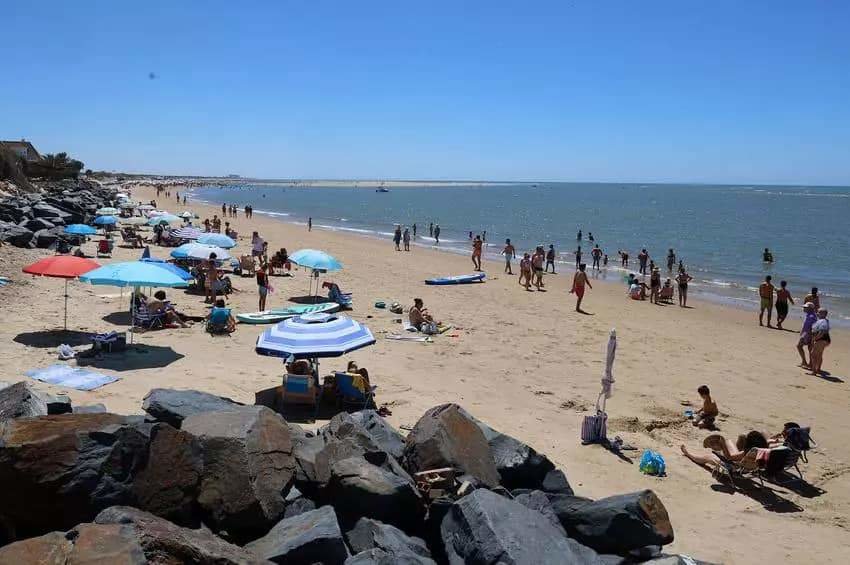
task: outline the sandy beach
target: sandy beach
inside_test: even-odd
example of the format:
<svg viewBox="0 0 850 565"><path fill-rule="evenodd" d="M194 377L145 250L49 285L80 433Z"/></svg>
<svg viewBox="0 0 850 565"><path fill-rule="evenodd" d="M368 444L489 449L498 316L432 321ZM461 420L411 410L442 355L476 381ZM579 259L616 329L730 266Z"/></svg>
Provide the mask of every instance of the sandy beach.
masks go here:
<svg viewBox="0 0 850 565"><path fill-rule="evenodd" d="M526 292L513 276L502 275L503 263L484 263L489 278L484 284L449 287L425 286L424 278L470 273L470 258L414 246L412 252L395 252L390 242L307 228L259 216L229 220L241 237L234 255L248 251L251 231L258 230L272 249L322 248L340 259L345 269L327 277L355 296L352 316L370 326L379 343L349 356L370 371L379 405L387 404L395 427L410 427L429 406L455 401L492 426L529 443L564 468L577 494L593 497L648 488L655 490L669 511L677 539L669 550L723 563L782 562L841 562L850 544L850 450L843 430L850 398L850 333L835 329L825 359L826 378L810 376L797 366L797 320L785 331L757 327L757 314L692 299L689 309L627 300L624 285L595 280L583 303L590 316L574 312L574 297L569 293L572 271L545 276L546 292ZM153 387L196 388L253 404L255 392L281 383L281 361L254 354L253 343L266 326L241 325L231 338L212 338L197 326L135 334L135 341L148 347L146 354L130 353L124 366L105 359L92 367L122 379L90 393L37 384L39 388L68 394L75 404L104 403L111 412L140 414L142 397ZM734 492L680 454L681 443L698 450L709 432L695 429L683 416L686 401L698 404L697 386L708 384L720 408L719 432L731 438L753 429L776 434L787 420L810 426L818 445L802 468L808 485ZM0 248L0 273L13 281L0 289L0 355L4 360L4 382L22 380L24 371L56 362L56 343L45 331L62 326L62 280L25 276L20 269L49 251ZM74 282L69 285L68 329L80 332L124 331L129 323L127 290ZM618 334L614 395L608 402L609 431L638 449L626 453L633 461L627 462L598 446L580 445L581 419L593 409L600 387L607 336L613 327ZM410 305L419 296L436 317L456 327L428 344L388 341L384 336L401 328L389 311L372 307L379 300ZM268 307L280 307L307 293L310 273L295 269L293 277L275 277ZM231 277L237 290L228 301L236 313L258 310L255 279ZM667 463L667 477L654 479L638 472L638 459L645 448L660 451ZM204 298L169 289L168 296L185 314L205 315ZM136 259L141 251L117 246L112 261ZM205 218L221 210L191 202L184 206ZM133 189L137 201L155 198L153 188ZM343 366L349 358L323 361L323 373ZM151 248L156 256L167 257L168 249ZM84 246L94 256L95 242Z"/></svg>

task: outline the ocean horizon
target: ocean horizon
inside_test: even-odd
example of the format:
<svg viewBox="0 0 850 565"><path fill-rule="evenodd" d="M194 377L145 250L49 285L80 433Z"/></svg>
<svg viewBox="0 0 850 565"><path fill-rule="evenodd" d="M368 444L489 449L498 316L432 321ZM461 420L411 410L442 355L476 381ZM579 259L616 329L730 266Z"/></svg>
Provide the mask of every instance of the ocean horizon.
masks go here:
<svg viewBox="0 0 850 565"><path fill-rule="evenodd" d="M441 225L440 250L465 254L470 252L469 232L486 235L485 256L496 259L509 237L520 255L538 245L555 245L561 272L573 272L575 247L581 245L584 262L591 265L589 233L609 257L608 267L597 278L617 281L638 270L637 254L645 247L666 278L666 254L671 247L693 277L692 292L707 299L757 311L757 287L768 274L777 286L784 279L797 302L790 317L799 318L802 298L816 285L834 323L850 327L850 231L838 228L850 213L850 187L835 186L674 184L654 183L573 183L480 181L463 185L463 181L386 181L387 193L374 192L374 181L355 181L368 186L340 186L335 182L236 179L233 184L195 187L190 193L190 199L219 204L252 205L256 213L303 225L312 216L313 227L387 240L389 252L394 224L417 225L416 246L435 246L429 234L429 223ZM629 251L630 268L620 268L619 250ZM761 253L766 246L774 254L774 264L764 264ZM393 188L392 182L417 183L415 188ZM576 241L577 230L584 232L582 241Z"/></svg>

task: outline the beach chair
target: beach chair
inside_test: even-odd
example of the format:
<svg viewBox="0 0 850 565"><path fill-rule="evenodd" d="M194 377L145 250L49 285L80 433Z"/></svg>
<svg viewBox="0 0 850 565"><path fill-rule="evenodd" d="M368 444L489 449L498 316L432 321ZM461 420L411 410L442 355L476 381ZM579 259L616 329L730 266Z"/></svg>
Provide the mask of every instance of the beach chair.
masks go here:
<svg viewBox="0 0 850 565"><path fill-rule="evenodd" d="M103 239L98 242L97 252L96 255L98 258L103 257L111 257L112 251L112 244L110 240Z"/></svg>
<svg viewBox="0 0 850 565"><path fill-rule="evenodd" d="M165 315L164 313L153 313L148 308L146 302L140 300L135 307L135 311L133 315L134 327L137 327L145 329L160 329L164 327Z"/></svg>
<svg viewBox="0 0 850 565"><path fill-rule="evenodd" d="M232 332L228 327L228 319L231 314L231 310L228 308L219 309L217 308L213 308L213 312L205 325L205 331L213 335L225 335L229 336ZM225 312L216 316L213 315L215 311ZM212 317L221 318L214 321Z"/></svg>
<svg viewBox="0 0 850 565"><path fill-rule="evenodd" d="M282 402L285 404L290 404L307 405L318 411L318 387L315 375L311 374L307 375L296 375L287 373L283 375L282 392Z"/></svg>
<svg viewBox="0 0 850 565"><path fill-rule="evenodd" d="M239 267L240 267L242 276L254 276L255 271L254 258L249 255L241 255L239 259Z"/></svg>
<svg viewBox="0 0 850 565"><path fill-rule="evenodd" d="M357 406L361 409L366 409L370 404L374 405L374 396L377 386L373 386L364 381L365 390L362 390L356 386L354 381L355 375L345 372L335 372L335 379L337 396L339 403L343 405L348 404Z"/></svg>
<svg viewBox="0 0 850 565"><path fill-rule="evenodd" d="M327 282L323 284L329 288L328 297L330 301L338 303L343 308L352 308L352 293L343 293L337 284L332 282Z"/></svg>
<svg viewBox="0 0 850 565"><path fill-rule="evenodd" d="M659 301L670 304L673 302L674 291L672 286L669 287L663 286L662 287L659 294Z"/></svg>
<svg viewBox="0 0 850 565"><path fill-rule="evenodd" d="M807 452L818 445L811 436L810 427L800 427L798 428L790 428L786 433L784 445L800 454L800 458L803 462L808 463Z"/></svg>
<svg viewBox="0 0 850 565"><path fill-rule="evenodd" d="M122 243L127 244L134 248L139 248L143 246L142 238L130 230L126 229L121 230Z"/></svg>
<svg viewBox="0 0 850 565"><path fill-rule="evenodd" d="M763 489L765 477L780 485L798 481L804 481L803 476L799 468L798 463L801 457L800 453L784 445L779 447L769 448L751 448L740 461L734 461L727 458L722 452L713 451L720 461L720 471L729 477L733 486L738 486L735 482L736 478L756 477ZM791 479L783 481L778 476L784 473L788 474ZM759 455L761 451L767 451L767 457L760 460ZM797 478L787 472L794 468L797 474Z"/></svg>

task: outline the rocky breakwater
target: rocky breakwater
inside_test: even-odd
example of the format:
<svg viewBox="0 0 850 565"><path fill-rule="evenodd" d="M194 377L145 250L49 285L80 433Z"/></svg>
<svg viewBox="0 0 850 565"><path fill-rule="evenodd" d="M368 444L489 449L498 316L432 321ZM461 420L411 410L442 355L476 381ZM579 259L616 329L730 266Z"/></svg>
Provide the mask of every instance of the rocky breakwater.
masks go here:
<svg viewBox="0 0 850 565"><path fill-rule="evenodd" d="M663 553L663 546L673 541L673 527L662 501L650 490L593 500L575 495L565 472L531 447L484 425L453 403L429 409L405 438L374 411L338 414L317 432L309 432L263 406L248 406L201 392L155 389L144 399L145 416L127 416L72 407L67 400L43 396L24 382L0 389L0 516L0 563L62 563L93 562L149 563L426 564L562 564L691 563L697 561Z"/></svg>
<svg viewBox="0 0 850 565"><path fill-rule="evenodd" d="M40 191L6 197L0 200L0 241L19 247L34 248L47 248L53 245L60 237L64 237L64 227L69 224L90 222L98 208L115 205L116 189L86 180L66 180L62 181L46 181L34 183Z"/></svg>

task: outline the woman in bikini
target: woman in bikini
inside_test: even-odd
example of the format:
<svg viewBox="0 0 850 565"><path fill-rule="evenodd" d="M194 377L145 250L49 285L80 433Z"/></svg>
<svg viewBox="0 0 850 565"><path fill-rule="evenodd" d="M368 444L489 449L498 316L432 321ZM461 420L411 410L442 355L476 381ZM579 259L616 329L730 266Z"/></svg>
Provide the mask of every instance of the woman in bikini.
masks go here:
<svg viewBox="0 0 850 565"><path fill-rule="evenodd" d="M520 262L520 266L519 285L524 286L527 291L530 291L530 288L532 276L532 269L530 255L526 252Z"/></svg>
<svg viewBox="0 0 850 565"><path fill-rule="evenodd" d="M812 342L810 356L810 366L812 375L820 375L824 350L831 344L830 331L830 324L827 318L828 312L825 308L820 308L817 312L817 321L813 324L811 329L812 335Z"/></svg>
<svg viewBox="0 0 850 565"><path fill-rule="evenodd" d="M473 241L472 260L474 267L474 271L481 271L481 261L482 249L483 243L480 235L476 235Z"/></svg>
<svg viewBox="0 0 850 565"><path fill-rule="evenodd" d="M687 274L683 267L682 267L676 277L676 282L677 280L679 290L679 294L678 298L680 307L687 307L687 299L688 283L692 280L691 276Z"/></svg>

